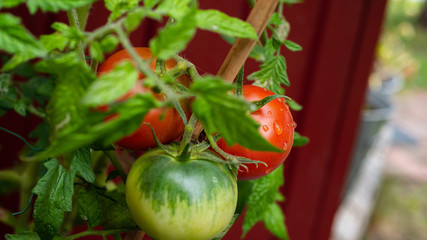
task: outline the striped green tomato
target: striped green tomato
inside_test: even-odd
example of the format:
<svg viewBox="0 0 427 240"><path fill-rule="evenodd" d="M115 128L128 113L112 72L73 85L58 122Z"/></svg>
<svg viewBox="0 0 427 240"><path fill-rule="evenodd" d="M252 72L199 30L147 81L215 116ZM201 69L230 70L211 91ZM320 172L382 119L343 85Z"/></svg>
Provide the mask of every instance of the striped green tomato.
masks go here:
<svg viewBox="0 0 427 240"><path fill-rule="evenodd" d="M188 160L181 161L160 149L155 149L144 154L135 162L130 171L126 183L126 200L133 218L140 228L153 238L157 240L181 239L190 240L208 240L223 231L231 221L237 204L237 188L236 179L232 172L224 165L206 160L189 158Z"/></svg>

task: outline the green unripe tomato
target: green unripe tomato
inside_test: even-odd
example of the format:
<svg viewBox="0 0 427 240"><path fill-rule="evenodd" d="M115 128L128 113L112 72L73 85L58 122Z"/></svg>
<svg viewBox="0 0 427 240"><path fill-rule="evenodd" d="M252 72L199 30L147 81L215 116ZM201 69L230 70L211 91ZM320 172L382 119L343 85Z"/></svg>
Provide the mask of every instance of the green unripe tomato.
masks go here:
<svg viewBox="0 0 427 240"><path fill-rule="evenodd" d="M223 231L231 221L237 204L237 188L236 179L232 172L224 165L201 159L192 159L181 161L159 149L155 149L143 154L134 164L129 173L126 184L126 199L131 213L138 226L150 236L157 240L171 240L175 239L190 240L208 240Z"/></svg>

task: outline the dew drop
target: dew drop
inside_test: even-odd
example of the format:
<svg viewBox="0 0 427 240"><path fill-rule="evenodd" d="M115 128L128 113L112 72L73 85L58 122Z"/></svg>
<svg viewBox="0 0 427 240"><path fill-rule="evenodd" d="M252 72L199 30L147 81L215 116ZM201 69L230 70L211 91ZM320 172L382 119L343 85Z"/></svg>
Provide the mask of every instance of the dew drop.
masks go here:
<svg viewBox="0 0 427 240"><path fill-rule="evenodd" d="M267 174L269 174L273 171L271 169L267 169L265 172Z"/></svg>
<svg viewBox="0 0 427 240"><path fill-rule="evenodd" d="M266 125L263 125L262 127L265 132L267 132L269 129L270 128Z"/></svg>
<svg viewBox="0 0 427 240"><path fill-rule="evenodd" d="M273 126L274 130L278 136L282 134L283 130L281 126L275 122L274 122Z"/></svg>
<svg viewBox="0 0 427 240"><path fill-rule="evenodd" d="M282 108L279 110L283 112L284 111Z"/></svg>
<svg viewBox="0 0 427 240"><path fill-rule="evenodd" d="M273 113L270 111L268 111L267 114L270 115Z"/></svg>
<svg viewBox="0 0 427 240"><path fill-rule="evenodd" d="M292 122L292 127L294 128L298 127L297 126L296 122Z"/></svg>
<svg viewBox="0 0 427 240"><path fill-rule="evenodd" d="M285 142L282 149L285 151L288 149L288 145L287 142Z"/></svg>

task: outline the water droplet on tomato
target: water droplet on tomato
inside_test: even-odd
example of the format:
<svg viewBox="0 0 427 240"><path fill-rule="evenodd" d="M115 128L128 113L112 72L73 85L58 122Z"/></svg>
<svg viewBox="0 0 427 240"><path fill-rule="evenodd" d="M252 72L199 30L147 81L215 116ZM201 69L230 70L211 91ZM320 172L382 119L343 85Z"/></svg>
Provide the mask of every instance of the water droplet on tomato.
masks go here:
<svg viewBox="0 0 427 240"><path fill-rule="evenodd" d="M270 111L268 111L267 114L270 115L273 113Z"/></svg>
<svg viewBox="0 0 427 240"><path fill-rule="evenodd" d="M288 145L287 142L285 142L282 149L285 151L288 149Z"/></svg>
<svg viewBox="0 0 427 240"><path fill-rule="evenodd" d="M284 111L282 108L279 110L283 112Z"/></svg>
<svg viewBox="0 0 427 240"><path fill-rule="evenodd" d="M269 129L270 128L266 125L263 125L262 127L265 132L267 132Z"/></svg>
<svg viewBox="0 0 427 240"><path fill-rule="evenodd" d="M294 128L298 127L297 126L296 122L292 122L292 127Z"/></svg>
<svg viewBox="0 0 427 240"><path fill-rule="evenodd" d="M274 130L278 136L282 134L283 131L282 126L281 126L275 122L274 122L273 126Z"/></svg>
<svg viewBox="0 0 427 240"><path fill-rule="evenodd" d="M267 175L271 173L273 171L271 169L267 169L265 172Z"/></svg>

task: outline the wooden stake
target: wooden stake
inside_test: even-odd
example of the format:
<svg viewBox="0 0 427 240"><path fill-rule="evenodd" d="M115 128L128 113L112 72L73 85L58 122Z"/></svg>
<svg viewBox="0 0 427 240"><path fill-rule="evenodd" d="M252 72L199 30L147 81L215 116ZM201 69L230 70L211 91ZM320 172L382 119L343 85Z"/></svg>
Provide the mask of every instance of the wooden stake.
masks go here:
<svg viewBox="0 0 427 240"><path fill-rule="evenodd" d="M225 59L217 74L217 75L221 77L228 82L233 82L238 73L240 69L243 65L256 43L256 40L243 38L238 38L233 45ZM251 11L246 21L248 23L252 25L256 32L258 37L260 37L266 26L270 18L277 6L279 0L258 0Z"/></svg>
<svg viewBox="0 0 427 240"><path fill-rule="evenodd" d="M217 75L222 77L225 81L229 82L233 82L238 73L240 69L243 65L256 43L256 40L250 39L241 38L237 38L225 59L218 72ZM257 0L246 21L248 23L252 25L259 38L264 30L271 16L274 12L278 4L279 0ZM192 141L196 140L199 136L203 129L202 124L198 121L195 126L195 130L193 132Z"/></svg>

